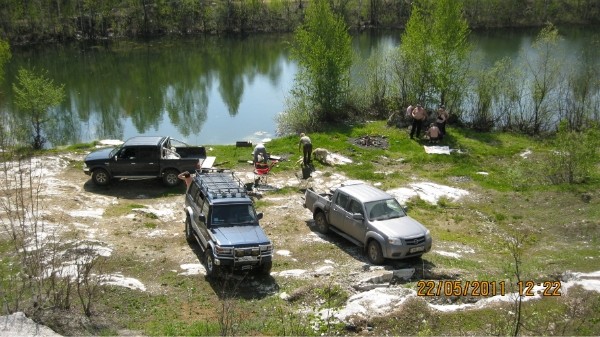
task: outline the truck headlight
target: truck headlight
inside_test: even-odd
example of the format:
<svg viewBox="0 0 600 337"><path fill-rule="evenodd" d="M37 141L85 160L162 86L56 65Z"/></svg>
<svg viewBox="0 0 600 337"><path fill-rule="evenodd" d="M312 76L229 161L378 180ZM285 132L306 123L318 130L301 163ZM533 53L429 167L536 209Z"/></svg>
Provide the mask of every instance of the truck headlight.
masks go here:
<svg viewBox="0 0 600 337"><path fill-rule="evenodd" d="M272 251L273 247L272 243L267 245L260 245L260 251L263 252L267 252Z"/></svg>
<svg viewBox="0 0 600 337"><path fill-rule="evenodd" d="M233 249L230 247L222 247L218 245L216 246L215 247L215 253L218 255L232 255Z"/></svg>
<svg viewBox="0 0 600 337"><path fill-rule="evenodd" d="M431 235L430 230L427 230L425 234L425 236L426 240L430 240L431 239Z"/></svg>
<svg viewBox="0 0 600 337"><path fill-rule="evenodd" d="M401 246L402 244L402 240L399 238L389 238L388 241L388 243L393 245L397 245Z"/></svg>

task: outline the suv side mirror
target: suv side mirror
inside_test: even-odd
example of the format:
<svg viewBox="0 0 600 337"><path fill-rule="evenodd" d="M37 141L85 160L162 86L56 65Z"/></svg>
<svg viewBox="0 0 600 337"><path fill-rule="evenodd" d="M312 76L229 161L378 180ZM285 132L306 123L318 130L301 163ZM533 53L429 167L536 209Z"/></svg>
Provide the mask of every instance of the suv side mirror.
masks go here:
<svg viewBox="0 0 600 337"><path fill-rule="evenodd" d="M198 217L199 222L205 223L206 221L206 216L204 214L200 214Z"/></svg>
<svg viewBox="0 0 600 337"><path fill-rule="evenodd" d="M263 218L263 213L261 212L257 214L257 219L259 220Z"/></svg>
<svg viewBox="0 0 600 337"><path fill-rule="evenodd" d="M355 220L364 220L364 216L360 213L353 213L352 218Z"/></svg>
<svg viewBox="0 0 600 337"><path fill-rule="evenodd" d="M402 207L404 211L404 212L408 212L408 206L405 205L403 206Z"/></svg>

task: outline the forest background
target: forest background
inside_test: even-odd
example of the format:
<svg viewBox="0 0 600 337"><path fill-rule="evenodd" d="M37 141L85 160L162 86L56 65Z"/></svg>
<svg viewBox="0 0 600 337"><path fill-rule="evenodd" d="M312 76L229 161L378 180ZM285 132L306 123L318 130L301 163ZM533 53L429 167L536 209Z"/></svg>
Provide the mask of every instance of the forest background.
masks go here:
<svg viewBox="0 0 600 337"><path fill-rule="evenodd" d="M292 32L303 22L310 1L306 0L107 0L100 1L86 0L5 0L0 3L0 37L14 44L22 44L83 39L110 39L128 37L148 37L172 34L177 35L239 33L243 34L263 32ZM464 17L471 29L543 26L549 21L556 25L567 24L598 24L600 20L600 2L593 0L463 0ZM409 18L413 1L401 0L327 0L332 11L342 18L350 30L356 31L368 28L404 28Z"/></svg>

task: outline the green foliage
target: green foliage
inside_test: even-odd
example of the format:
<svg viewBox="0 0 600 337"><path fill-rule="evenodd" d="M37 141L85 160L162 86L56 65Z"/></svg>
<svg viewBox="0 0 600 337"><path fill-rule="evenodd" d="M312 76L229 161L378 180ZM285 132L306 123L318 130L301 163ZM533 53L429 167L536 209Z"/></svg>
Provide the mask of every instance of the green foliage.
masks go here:
<svg viewBox="0 0 600 337"><path fill-rule="evenodd" d="M286 99L286 110L276 116L276 120L278 132L282 134L290 134L303 132L309 130L318 130L320 124L315 112L318 108L312 104L302 92L295 88L293 92L294 97Z"/></svg>
<svg viewBox="0 0 600 337"><path fill-rule="evenodd" d="M559 59L560 56L556 54L556 46L559 41L558 29L551 24L549 24L541 30L532 45L537 54L528 60L529 72L531 76L532 80L530 92L532 105L532 114L529 121L526 125L529 131L537 134L544 130L547 130L552 114L556 109L557 103L551 94L558 85L560 78L562 63Z"/></svg>
<svg viewBox="0 0 600 337"><path fill-rule="evenodd" d="M460 1L449 0L431 1L422 0L414 3L410 17L402 37L402 43L399 48L401 59L405 60L408 70L405 75L411 85L408 88L407 96L414 97L423 104L447 104L451 110L453 106L459 106L462 100L467 71L465 66L470 47L467 40L469 32L468 24L462 14L463 9Z"/></svg>
<svg viewBox="0 0 600 337"><path fill-rule="evenodd" d="M292 54L299 64L299 68L293 93L295 99L308 101L303 107L312 108L310 113L316 114L315 120L332 122L345 117L342 109L347 101L346 94L348 93L349 73L352 61L351 39L344 21L333 13L326 0L316 0L308 6L305 23L295 32Z"/></svg>
<svg viewBox="0 0 600 337"><path fill-rule="evenodd" d="M2 82L4 78L4 68L5 64L9 61L11 57L10 46L8 42L2 39L0 39L0 82Z"/></svg>
<svg viewBox="0 0 600 337"><path fill-rule="evenodd" d="M586 128L587 121L594 119L594 113L596 105L594 101L594 97L600 90L600 70L597 65L596 55L592 55L591 50L598 50L600 47L600 42L598 39L591 41L592 47L584 50L583 54L578 57L578 62L570 66L570 69L566 69L567 79L567 89L564 98L559 100L560 106L564 106L566 113L565 118L568 122L569 129L580 131ZM588 64L585 66L581 65Z"/></svg>
<svg viewBox="0 0 600 337"><path fill-rule="evenodd" d="M582 132L568 130L566 122L562 122L560 126L557 136L554 142L555 149L549 152L546 157L545 165L543 168L546 177L554 184L559 184L566 183L570 184L583 183L588 180L593 173L597 169L600 159L600 154L598 150L600 147L600 129L597 127L588 129Z"/></svg>
<svg viewBox="0 0 600 337"><path fill-rule="evenodd" d="M434 1L433 18L431 25L431 33L430 46L434 61L434 67L430 70L433 72L434 88L436 94L439 95L439 102L442 104L458 106L462 99L465 83L466 85L466 63L470 49L468 41L469 29L468 24L462 13L463 11L463 6L461 1L451 0L439 0Z"/></svg>
<svg viewBox="0 0 600 337"><path fill-rule="evenodd" d="M428 18L425 12L416 2L412 9L411 15L407 23L406 28L402 36L402 42L399 48L399 55L401 62L406 68L404 75L407 79L407 95L414 98L423 104L426 99L426 93L430 91L430 85L433 81L430 70L433 69L433 62L432 55L430 51L429 34Z"/></svg>
<svg viewBox="0 0 600 337"><path fill-rule="evenodd" d="M48 110L57 105L65 98L64 85L55 85L52 79L47 78L45 72L38 76L32 71L22 68L18 71L17 83L13 84L13 89L15 96L15 105L29 118L30 127L27 131L33 134L32 147L35 149L42 149L46 140L42 129L45 123L53 121L48 119Z"/></svg>
<svg viewBox="0 0 600 337"><path fill-rule="evenodd" d="M360 64L359 74L359 79L352 82L354 86L352 96L358 100L358 106L365 116L374 116L380 118L387 117L387 113L391 107L389 100L393 97L391 72L387 71L391 68L390 60L394 56L390 53L374 53L365 61Z"/></svg>
<svg viewBox="0 0 600 337"><path fill-rule="evenodd" d="M475 76L475 88L474 86L475 105L472 117L470 116L472 125L475 130L484 131L491 131L495 125L495 116L493 115L492 106L494 101L499 95L501 86L503 82L501 81L502 75L506 69L506 65L511 61L508 59L503 59L503 60L496 62L492 68L479 70Z"/></svg>

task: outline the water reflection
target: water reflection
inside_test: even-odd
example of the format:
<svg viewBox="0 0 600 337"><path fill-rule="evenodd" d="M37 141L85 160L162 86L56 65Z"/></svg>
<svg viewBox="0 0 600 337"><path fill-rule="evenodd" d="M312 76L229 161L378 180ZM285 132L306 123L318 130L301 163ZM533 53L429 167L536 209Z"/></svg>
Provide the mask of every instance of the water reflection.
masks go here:
<svg viewBox="0 0 600 337"><path fill-rule="evenodd" d="M13 82L18 68L48 69L48 76L58 83L65 83L66 98L60 107L51 112L51 121L45 127L48 140L55 145L105 138L123 139L138 134L166 134L195 143L227 143L235 139L247 138L258 132L272 137L275 131L273 116L281 110L283 97L279 105L265 106L260 101L271 101L269 95L282 94L282 76L287 86L293 75L281 76L285 72L295 72L284 52L285 36L267 37L241 39L208 37L192 39L164 39L143 43L121 41L101 46L66 45L43 49L31 48L12 51L15 57L7 67L6 82L3 87L3 111L14 111L9 82ZM248 87L268 93L246 95ZM251 105L244 107L244 114L240 117L240 109L245 98ZM12 116L18 120L18 114Z"/></svg>
<svg viewBox="0 0 600 337"><path fill-rule="evenodd" d="M239 140L257 140L274 137L276 132L275 116L283 110L296 73L296 63L290 60L288 45L291 35L262 35L242 38L200 37L185 39L160 39L144 42L119 41L91 46L76 44L21 48L13 48L13 58L6 68L5 80L0 89L0 112L8 114L22 123L26 123L14 108L11 86L20 67L46 70L55 83L65 85L66 99L60 106L51 112L51 118L45 127L49 141L55 145L67 144L105 138L125 139L135 135L169 135L194 144L232 144ZM518 58L528 51L539 29L514 31L495 31L474 33L470 36L479 59L487 67L503 57ZM579 66L573 73L583 73L587 65L597 62L597 29L559 29L560 34L566 36L561 43L561 49L568 50L567 57L581 62L569 62ZM366 32L353 38L354 47L360 59L367 59L371 54L395 47L400 43L400 31L374 33Z"/></svg>

